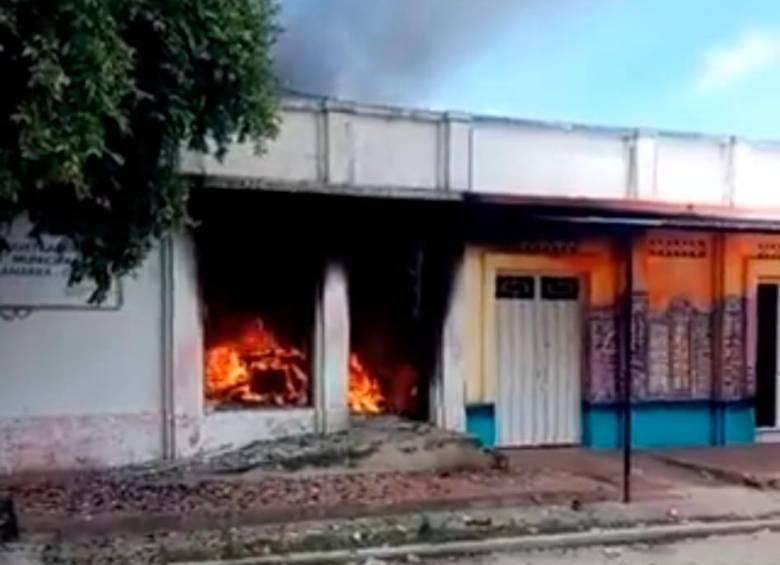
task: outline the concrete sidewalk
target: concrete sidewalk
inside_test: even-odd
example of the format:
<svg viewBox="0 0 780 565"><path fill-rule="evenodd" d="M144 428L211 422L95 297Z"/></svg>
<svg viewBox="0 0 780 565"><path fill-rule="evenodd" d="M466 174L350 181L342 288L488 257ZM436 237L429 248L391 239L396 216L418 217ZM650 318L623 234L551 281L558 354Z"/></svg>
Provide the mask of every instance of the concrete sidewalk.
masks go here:
<svg viewBox="0 0 780 565"><path fill-rule="evenodd" d="M740 446L689 448L672 449L654 452L649 455L659 461L679 468L698 472L700 476L710 476L727 482L765 489L780 489L780 444L755 444Z"/></svg>
<svg viewBox="0 0 780 565"><path fill-rule="evenodd" d="M559 449L535 449L513 450L503 452L513 468L543 475L549 473L566 475L596 482L611 500L620 500L623 484L623 454L619 451L597 451L580 448L561 448ZM721 481L717 478L701 472L697 467L690 468L665 462L658 454L638 451L632 454L632 467L631 484L633 500L669 499L677 497L679 493L693 487L717 486Z"/></svg>
<svg viewBox="0 0 780 565"><path fill-rule="evenodd" d="M632 489L636 500L648 500L668 497L692 487L703 487L725 484L755 488L780 490L780 444L752 444L720 447L679 448L660 450L635 451L632 455ZM567 449L537 450L521 450L504 452L513 467L539 473L550 472L564 473L594 480L615 489L622 485L623 465L622 452L613 451L595 451L577 448Z"/></svg>

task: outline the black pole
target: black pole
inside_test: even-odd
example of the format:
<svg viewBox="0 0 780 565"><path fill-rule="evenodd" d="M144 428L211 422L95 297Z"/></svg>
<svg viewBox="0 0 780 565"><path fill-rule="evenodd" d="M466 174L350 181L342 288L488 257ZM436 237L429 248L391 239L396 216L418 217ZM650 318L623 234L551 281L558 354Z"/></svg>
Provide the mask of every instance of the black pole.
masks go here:
<svg viewBox="0 0 780 565"><path fill-rule="evenodd" d="M631 367L632 345L632 325L633 309L632 304L634 280L633 273L633 239L632 234L629 229L624 235L626 244L625 259L625 288L623 300L623 328L622 344L623 348L622 379L622 385L623 459L623 503L631 503L631 476L632 458L631 425L632 375Z"/></svg>

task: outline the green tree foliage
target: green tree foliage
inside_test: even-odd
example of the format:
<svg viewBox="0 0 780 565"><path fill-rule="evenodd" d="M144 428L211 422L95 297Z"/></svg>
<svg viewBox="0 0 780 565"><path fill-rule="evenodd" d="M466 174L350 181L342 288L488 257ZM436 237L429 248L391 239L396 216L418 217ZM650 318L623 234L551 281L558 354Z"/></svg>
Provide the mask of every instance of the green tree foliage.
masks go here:
<svg viewBox="0 0 780 565"><path fill-rule="evenodd" d="M71 282L92 278L100 289L93 298L99 300L114 278L133 272L158 238L187 224L188 183L176 174L182 148L221 156L232 139L262 141L276 133L277 91L270 51L277 33L273 0L0 0L0 223L6 224L23 211L32 219L35 234L59 234L71 240L80 257L72 267Z"/></svg>

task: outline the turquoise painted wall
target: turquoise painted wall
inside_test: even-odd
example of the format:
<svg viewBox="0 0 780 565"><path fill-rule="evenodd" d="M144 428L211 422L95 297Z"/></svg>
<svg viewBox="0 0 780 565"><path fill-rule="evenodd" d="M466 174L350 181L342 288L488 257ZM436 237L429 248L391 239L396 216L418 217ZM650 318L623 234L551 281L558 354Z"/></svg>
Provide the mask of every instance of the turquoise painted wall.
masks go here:
<svg viewBox="0 0 780 565"><path fill-rule="evenodd" d="M634 405L632 412L632 443L637 449L749 443L754 442L755 426L754 407L748 403L738 403L714 405L709 402L660 402ZM596 449L613 449L622 445L622 428L619 405L586 405L583 409L583 445ZM494 409L492 405L467 406L467 431L479 439L485 447L495 447L495 424Z"/></svg>
<svg viewBox="0 0 780 565"><path fill-rule="evenodd" d="M638 449L745 443L753 443L755 430L754 409L750 404L741 403L714 405L709 402L661 402L635 405L632 410L632 445ZM583 445L598 449L612 449L622 446L622 430L620 408L614 405L586 406L583 413Z"/></svg>
<svg viewBox="0 0 780 565"><path fill-rule="evenodd" d="M756 427L755 418L755 409L750 403L740 403L738 404L729 404L725 405L723 414L724 444L740 444L753 443L755 440L755 431Z"/></svg>
<svg viewBox="0 0 780 565"><path fill-rule="evenodd" d="M466 422L467 432L476 437L484 447L495 447L495 425L494 408L492 404L466 406Z"/></svg>
<svg viewBox="0 0 780 565"><path fill-rule="evenodd" d="M602 406L596 405L583 408L583 445L599 449L608 449L617 447L619 438L619 427L620 421L619 412L612 406Z"/></svg>

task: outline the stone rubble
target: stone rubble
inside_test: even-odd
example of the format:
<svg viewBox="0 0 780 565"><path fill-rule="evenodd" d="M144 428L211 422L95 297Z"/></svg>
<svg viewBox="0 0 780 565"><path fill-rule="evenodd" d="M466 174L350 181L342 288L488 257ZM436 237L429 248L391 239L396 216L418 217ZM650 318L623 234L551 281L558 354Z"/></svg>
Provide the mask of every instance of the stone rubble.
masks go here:
<svg viewBox="0 0 780 565"><path fill-rule="evenodd" d="M12 497L23 520L22 527L34 531L58 529L61 521L63 532L96 529L110 529L112 520L122 524L131 516L142 526L156 517L173 518L178 525L194 521L197 528L212 517L239 524L243 516L259 522L332 515L341 516L431 506L436 507L482 500L500 501L527 498L541 504L540 491L566 497L569 490L595 490L592 482L562 473L491 465L469 437L440 430L429 424L405 421L395 417L359 418L349 433L288 438L219 451L176 462L165 462L103 471L37 474L0 477L0 497ZM404 470L412 460L453 445L469 456L478 454L472 466ZM390 460L373 460L374 466L388 470L377 471L367 463L376 449L386 450L391 443ZM595 498L604 498L609 494L601 489Z"/></svg>

